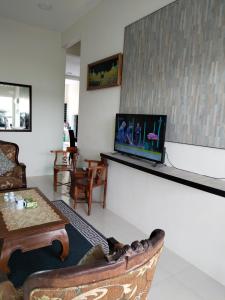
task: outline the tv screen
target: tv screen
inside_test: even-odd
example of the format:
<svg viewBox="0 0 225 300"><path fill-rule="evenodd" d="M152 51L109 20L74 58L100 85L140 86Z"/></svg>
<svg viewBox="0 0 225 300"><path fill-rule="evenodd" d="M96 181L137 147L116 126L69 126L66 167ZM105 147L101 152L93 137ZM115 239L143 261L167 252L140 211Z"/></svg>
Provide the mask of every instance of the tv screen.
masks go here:
<svg viewBox="0 0 225 300"><path fill-rule="evenodd" d="M164 155L164 147L167 115L155 115L133 114L117 114L116 117L115 135L114 150L123 153L137 156L141 158L148 159L157 162L163 163Z"/></svg>

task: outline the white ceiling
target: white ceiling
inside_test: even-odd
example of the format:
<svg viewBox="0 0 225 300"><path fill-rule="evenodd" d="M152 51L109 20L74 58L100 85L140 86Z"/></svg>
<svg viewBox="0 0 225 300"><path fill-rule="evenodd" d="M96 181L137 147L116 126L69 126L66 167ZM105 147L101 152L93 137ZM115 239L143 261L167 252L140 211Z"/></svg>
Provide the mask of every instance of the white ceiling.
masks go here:
<svg viewBox="0 0 225 300"><path fill-rule="evenodd" d="M98 4L103 0L0 0L0 17L8 18L31 25L42 27L46 29L62 32L64 31L77 21L77 19L86 14ZM38 4L50 6L53 8L49 10L41 10L38 6Z"/></svg>

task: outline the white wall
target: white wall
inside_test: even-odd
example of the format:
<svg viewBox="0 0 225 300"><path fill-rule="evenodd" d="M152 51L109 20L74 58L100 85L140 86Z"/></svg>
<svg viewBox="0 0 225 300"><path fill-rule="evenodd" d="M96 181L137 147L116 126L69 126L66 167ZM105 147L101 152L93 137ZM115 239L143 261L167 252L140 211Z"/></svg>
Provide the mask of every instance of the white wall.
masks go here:
<svg viewBox="0 0 225 300"><path fill-rule="evenodd" d="M225 266L224 261L225 245L222 233L225 223L224 215L225 209L225 198L219 197L140 172L118 164L110 162L109 172L108 208L134 224L147 234L155 227L162 227L166 232L166 245L171 249L225 285ZM87 64L116 53L123 52L124 27L172 1L168 0L105 0L98 7L64 33L62 37L63 46L68 47L81 40L81 75L79 125L79 147L83 157L94 158L101 152L113 151L115 114L119 111L120 93L120 87L94 91L86 91ZM176 166L188 170L216 177L225 177L225 150L170 143L166 143L170 159Z"/></svg>
<svg viewBox="0 0 225 300"><path fill-rule="evenodd" d="M32 132L28 133L12 133L0 132L0 139L17 143L20 148L19 160L25 163L27 167L27 176L34 176L52 173L52 165L53 161L49 151L62 146L63 132L63 111L64 91L65 51L61 46L60 34L53 32L29 26L5 19L0 19L0 81L32 85Z"/></svg>
<svg viewBox="0 0 225 300"><path fill-rule="evenodd" d="M211 194L142 172L114 162L109 162L108 190L107 195L107 208L111 210L133 224L142 231L148 235L154 228L161 228L165 230L166 234L165 245L170 249L182 257L223 284L225 284L225 263L224 259L225 247L224 230L225 222L224 218L225 212L225 198Z"/></svg>

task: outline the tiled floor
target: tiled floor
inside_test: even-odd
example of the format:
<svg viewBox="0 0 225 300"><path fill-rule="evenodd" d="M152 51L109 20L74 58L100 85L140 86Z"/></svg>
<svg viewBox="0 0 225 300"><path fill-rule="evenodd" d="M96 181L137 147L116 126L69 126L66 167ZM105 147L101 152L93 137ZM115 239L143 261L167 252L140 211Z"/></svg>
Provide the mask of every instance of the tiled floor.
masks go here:
<svg viewBox="0 0 225 300"><path fill-rule="evenodd" d="M161 256L150 292L149 299L152 300L225 300L225 287L220 284L169 250L165 248ZM134 226L130 224L107 209L103 210L98 203L94 203L91 216L86 216L86 208L85 204L78 204L77 212L102 233L107 237L112 236L125 243L129 243L137 239L147 238L146 236ZM54 200L62 199L69 204L72 204L70 197L59 192L54 193L53 188L53 178L50 176L45 176L41 177L36 177L28 178L28 185L31 187L37 186L42 190L49 199Z"/></svg>

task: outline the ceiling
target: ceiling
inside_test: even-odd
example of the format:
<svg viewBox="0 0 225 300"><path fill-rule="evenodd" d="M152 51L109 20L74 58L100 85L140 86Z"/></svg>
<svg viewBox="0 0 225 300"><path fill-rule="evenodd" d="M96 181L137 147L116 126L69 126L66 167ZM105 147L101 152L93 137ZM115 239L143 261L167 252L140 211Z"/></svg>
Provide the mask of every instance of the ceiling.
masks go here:
<svg viewBox="0 0 225 300"><path fill-rule="evenodd" d="M60 32L64 31L76 22L78 18L79 18L86 14L98 4L103 0L0 0L0 17L8 18L31 25L38 26L43 28ZM40 9L41 6L45 9Z"/></svg>

